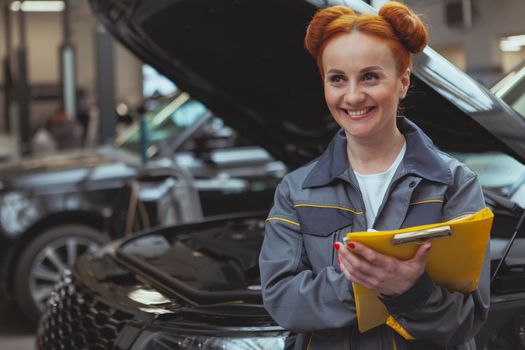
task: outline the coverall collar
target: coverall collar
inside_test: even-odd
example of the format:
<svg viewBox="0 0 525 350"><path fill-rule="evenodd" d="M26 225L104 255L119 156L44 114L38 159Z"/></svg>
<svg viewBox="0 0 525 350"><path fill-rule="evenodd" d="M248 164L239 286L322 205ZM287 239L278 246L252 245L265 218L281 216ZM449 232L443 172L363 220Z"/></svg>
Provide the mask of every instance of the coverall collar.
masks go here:
<svg viewBox="0 0 525 350"><path fill-rule="evenodd" d="M405 155L402 162L406 174L413 174L428 180L441 183L448 185L452 185L452 175L449 168L435 151L435 147L430 139L418 126L405 117L397 117L397 126L400 131L405 137L407 146ZM325 151L318 159L318 161L306 178L302 185L302 189L307 188L325 186L338 177L351 167L348 161L346 146L346 137L344 132L341 128L334 137Z"/></svg>

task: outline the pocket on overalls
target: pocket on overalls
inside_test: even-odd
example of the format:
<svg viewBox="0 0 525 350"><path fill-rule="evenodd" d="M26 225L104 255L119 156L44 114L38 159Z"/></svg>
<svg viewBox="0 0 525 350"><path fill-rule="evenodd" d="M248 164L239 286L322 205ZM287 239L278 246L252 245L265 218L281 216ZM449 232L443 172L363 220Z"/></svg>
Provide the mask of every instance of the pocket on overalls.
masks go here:
<svg viewBox="0 0 525 350"><path fill-rule="evenodd" d="M313 270L316 272L320 269L333 263L335 254L333 245L339 237L340 230L351 225L353 221L353 213L341 207L334 205L309 205L303 204L301 205L296 205L296 210L301 227L304 241L304 247L306 251Z"/></svg>

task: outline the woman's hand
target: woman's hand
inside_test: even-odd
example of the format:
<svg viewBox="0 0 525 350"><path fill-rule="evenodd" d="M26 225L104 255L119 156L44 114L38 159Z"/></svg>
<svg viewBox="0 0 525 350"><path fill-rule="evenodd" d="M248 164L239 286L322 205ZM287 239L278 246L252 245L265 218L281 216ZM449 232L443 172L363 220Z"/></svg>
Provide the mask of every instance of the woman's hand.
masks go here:
<svg viewBox="0 0 525 350"><path fill-rule="evenodd" d="M423 273L425 269L427 254L431 247L431 243L427 242L420 246L412 259L404 261L385 255L379 253L357 242L349 242L347 250L341 243L337 242L334 246L338 251L338 257L341 270L348 280L380 293L387 296L393 296L401 294L413 286L416 281Z"/></svg>

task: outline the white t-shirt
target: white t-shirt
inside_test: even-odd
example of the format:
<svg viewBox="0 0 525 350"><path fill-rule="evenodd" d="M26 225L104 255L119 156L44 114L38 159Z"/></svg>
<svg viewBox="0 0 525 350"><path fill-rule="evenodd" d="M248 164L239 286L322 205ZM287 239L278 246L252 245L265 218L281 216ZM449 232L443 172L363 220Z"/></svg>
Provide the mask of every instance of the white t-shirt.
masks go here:
<svg viewBox="0 0 525 350"><path fill-rule="evenodd" d="M385 172L372 174L368 174L364 175L354 172L356 176L363 198L365 207L365 212L368 229L372 228L379 208L386 193L388 187L397 169L403 158L406 151L406 143L405 143L393 163Z"/></svg>

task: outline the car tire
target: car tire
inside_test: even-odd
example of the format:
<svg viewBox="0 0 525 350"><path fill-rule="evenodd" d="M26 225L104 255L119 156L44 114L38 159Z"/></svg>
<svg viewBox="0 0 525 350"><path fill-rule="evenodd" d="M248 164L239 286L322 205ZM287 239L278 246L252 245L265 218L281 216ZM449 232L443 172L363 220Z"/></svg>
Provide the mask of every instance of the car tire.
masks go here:
<svg viewBox="0 0 525 350"><path fill-rule="evenodd" d="M108 236L93 228L86 226L74 224L67 224L50 228L38 234L36 238L31 241L25 246L16 263L14 279L14 297L18 305L28 320L36 324L44 309L45 303L55 284L66 269L71 269L77 257L88 251L94 251L100 247L109 240Z"/></svg>

